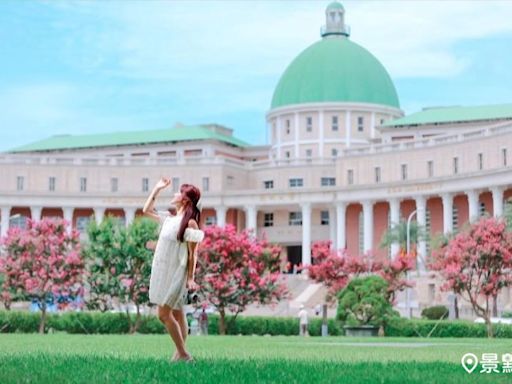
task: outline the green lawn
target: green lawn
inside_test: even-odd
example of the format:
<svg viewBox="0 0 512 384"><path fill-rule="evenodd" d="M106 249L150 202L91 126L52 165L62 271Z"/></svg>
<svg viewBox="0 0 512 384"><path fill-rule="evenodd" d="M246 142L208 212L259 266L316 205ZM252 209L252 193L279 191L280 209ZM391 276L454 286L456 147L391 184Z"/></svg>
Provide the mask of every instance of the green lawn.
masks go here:
<svg viewBox="0 0 512 384"><path fill-rule="evenodd" d="M459 339L378 338L364 339L340 337L318 338L303 338L295 336L263 337L259 336L189 337L189 348L197 361L193 364L167 362L173 351L169 337L165 335L82 335L54 334L45 335L29 334L0 334L0 383L107 383L152 383L156 382L205 383L313 383L452 383L481 383L512 382L512 374L496 373L486 374L476 371L471 374L465 373L460 364L461 356L470 351L480 357L482 353L512 353L511 340Z"/></svg>

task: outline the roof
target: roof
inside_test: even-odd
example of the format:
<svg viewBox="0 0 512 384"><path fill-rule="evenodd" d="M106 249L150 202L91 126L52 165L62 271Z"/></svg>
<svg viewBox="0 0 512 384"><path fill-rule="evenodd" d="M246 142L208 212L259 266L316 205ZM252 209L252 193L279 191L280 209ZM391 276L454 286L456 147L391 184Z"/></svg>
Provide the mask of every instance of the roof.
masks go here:
<svg viewBox="0 0 512 384"><path fill-rule="evenodd" d="M241 147L247 147L249 144L234 137L215 132L205 126L197 125L195 126L184 126L176 128L156 130L134 131L81 135L55 135L45 139L12 149L6 152L19 152L42 151L65 149L72 149L98 147L119 146L139 144L146 144L172 142L198 140L216 140Z"/></svg>
<svg viewBox="0 0 512 384"><path fill-rule="evenodd" d="M398 96L392 80L383 65L366 49L344 37L325 38L308 47L293 60L281 77L275 89L271 104L271 109L289 105L317 102L358 102L376 104L399 108Z"/></svg>
<svg viewBox="0 0 512 384"><path fill-rule="evenodd" d="M498 105L472 106L458 106L440 107L426 108L421 111L412 114L398 119L386 122L383 127L393 127L413 125L436 124L485 120L503 119L512 118L512 104L500 104Z"/></svg>

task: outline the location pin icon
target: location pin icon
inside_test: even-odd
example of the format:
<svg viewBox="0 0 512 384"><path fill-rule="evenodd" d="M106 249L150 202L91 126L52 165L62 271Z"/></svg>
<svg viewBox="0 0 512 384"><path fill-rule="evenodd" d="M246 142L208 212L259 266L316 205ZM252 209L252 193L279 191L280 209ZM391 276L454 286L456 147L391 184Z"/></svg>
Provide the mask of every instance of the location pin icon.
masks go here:
<svg viewBox="0 0 512 384"><path fill-rule="evenodd" d="M463 367L467 372L471 374L476 368L478 364L478 359L476 355L472 353L468 353L464 355L463 354L461 361L461 363Z"/></svg>

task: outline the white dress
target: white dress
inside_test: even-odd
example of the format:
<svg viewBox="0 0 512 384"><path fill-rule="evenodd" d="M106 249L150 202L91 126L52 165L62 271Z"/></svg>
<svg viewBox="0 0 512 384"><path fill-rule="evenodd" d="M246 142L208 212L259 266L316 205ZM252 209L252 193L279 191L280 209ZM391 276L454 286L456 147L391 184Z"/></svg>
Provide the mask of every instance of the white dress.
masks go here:
<svg viewBox="0 0 512 384"><path fill-rule="evenodd" d="M181 309L185 301L187 291L186 287L188 252L187 242L194 242L198 243L202 241L204 237L204 232L198 229L186 228L184 235L185 242L181 242L177 240L177 236L183 215L172 216L168 211L157 211L160 221L160 231L153 258L150 281L149 292L149 301L154 304L163 305L167 305L174 309Z"/></svg>

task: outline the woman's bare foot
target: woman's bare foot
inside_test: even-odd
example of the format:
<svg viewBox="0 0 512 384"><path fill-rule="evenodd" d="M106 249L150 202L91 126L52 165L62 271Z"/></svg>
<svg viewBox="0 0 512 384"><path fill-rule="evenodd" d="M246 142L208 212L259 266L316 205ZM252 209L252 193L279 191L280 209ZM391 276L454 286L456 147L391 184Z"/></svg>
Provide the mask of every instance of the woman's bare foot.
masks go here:
<svg viewBox="0 0 512 384"><path fill-rule="evenodd" d="M194 359L191 355L187 353L188 354L182 355L177 355L177 359L174 361L178 361L193 362L194 360Z"/></svg>

